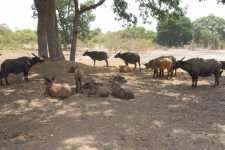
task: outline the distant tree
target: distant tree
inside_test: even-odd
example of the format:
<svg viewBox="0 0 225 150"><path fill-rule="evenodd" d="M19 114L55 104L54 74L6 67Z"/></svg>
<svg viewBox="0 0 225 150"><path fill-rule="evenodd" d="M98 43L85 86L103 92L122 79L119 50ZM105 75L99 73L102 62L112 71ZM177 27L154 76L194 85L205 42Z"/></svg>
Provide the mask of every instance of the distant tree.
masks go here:
<svg viewBox="0 0 225 150"><path fill-rule="evenodd" d="M193 22L194 40L195 43L199 44L203 44L205 46L203 47L208 47L208 45L211 45L213 47L215 46L213 45L212 44L214 43L212 39L215 39L216 36L216 39L222 41L218 43L222 44L225 40L225 20L219 17L214 16L214 15L211 14L205 17L200 18Z"/></svg>
<svg viewBox="0 0 225 150"><path fill-rule="evenodd" d="M182 46L191 42L193 35L192 29L192 25L191 20L187 17L182 17L176 24L172 25L162 22L158 22L157 27L157 34L156 43L159 43L157 44L165 46L167 47L171 47L173 46L178 47Z"/></svg>
<svg viewBox="0 0 225 150"><path fill-rule="evenodd" d="M111 32L111 33L107 35L106 40L106 44L105 42L106 47L110 50L110 53L113 49L114 50L115 54L120 47L121 45L121 40L122 40L118 32Z"/></svg>

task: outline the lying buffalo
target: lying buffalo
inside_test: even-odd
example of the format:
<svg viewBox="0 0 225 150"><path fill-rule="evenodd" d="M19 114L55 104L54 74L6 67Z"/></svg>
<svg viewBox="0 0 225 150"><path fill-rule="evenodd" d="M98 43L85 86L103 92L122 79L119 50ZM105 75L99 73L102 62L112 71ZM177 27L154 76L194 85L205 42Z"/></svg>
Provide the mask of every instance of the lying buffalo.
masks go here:
<svg viewBox="0 0 225 150"><path fill-rule="evenodd" d="M45 77L44 75L45 83L47 85L46 88L47 93L48 93L53 97L65 99L63 98L67 98L71 96L71 87L67 84L66 83L62 84L53 84L53 83L55 76L53 77Z"/></svg>
<svg viewBox="0 0 225 150"><path fill-rule="evenodd" d="M90 92L88 92L88 95L95 95L99 97L109 97L110 91L107 86L105 86L99 83L96 83L92 81L88 82L87 81L83 87L85 89L90 89Z"/></svg>
<svg viewBox="0 0 225 150"><path fill-rule="evenodd" d="M45 60L38 56L32 53L32 55L35 57L22 57L15 59L7 59L2 63L1 68L1 85L3 85L2 82L2 78L4 78L6 82L7 85L9 85L8 80L9 79L7 79L10 73L17 74L23 72L25 80L25 81L29 81L28 77L28 73L31 67L37 63L41 63L45 61Z"/></svg>
<svg viewBox="0 0 225 150"><path fill-rule="evenodd" d="M92 51L90 52L86 51L83 55L83 56L87 56L91 57L91 58L94 62L94 66L97 59L99 61L105 60L106 62L106 66L108 66L108 60L107 59L109 58L106 52L102 52Z"/></svg>
<svg viewBox="0 0 225 150"><path fill-rule="evenodd" d="M112 91L113 95L119 98L126 99L128 100L134 98L134 92L132 86L128 84L124 84L128 81L122 76L119 75L115 76L114 77L114 78L112 82Z"/></svg>
<svg viewBox="0 0 225 150"><path fill-rule="evenodd" d="M119 67L119 72L122 73L127 73L132 71L130 67L129 66L121 65Z"/></svg>
<svg viewBox="0 0 225 150"><path fill-rule="evenodd" d="M192 87L197 87L198 76L207 77L213 74L214 74L215 78L215 82L213 86L219 85L219 78L221 73L220 69L221 71L222 66L221 62L218 61L214 59L205 59L193 58L186 61L183 61L184 57L182 59L178 61L173 65L172 69L175 69L180 68L188 72L189 74L192 78Z"/></svg>
<svg viewBox="0 0 225 150"><path fill-rule="evenodd" d="M141 69L140 62L140 56L138 54L134 53L126 52L121 54L120 52L118 53L113 57L116 58L120 58L124 60L126 66L128 66L128 63L133 64L135 65L134 69L132 70L135 70L136 69L136 63L140 64L139 65L140 70Z"/></svg>

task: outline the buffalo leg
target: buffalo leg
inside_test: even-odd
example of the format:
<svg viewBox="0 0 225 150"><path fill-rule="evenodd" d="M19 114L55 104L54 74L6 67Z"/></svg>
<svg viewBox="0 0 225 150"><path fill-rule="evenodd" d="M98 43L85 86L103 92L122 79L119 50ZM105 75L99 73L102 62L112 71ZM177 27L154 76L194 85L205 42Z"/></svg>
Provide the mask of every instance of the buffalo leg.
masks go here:
<svg viewBox="0 0 225 150"><path fill-rule="evenodd" d="M1 79L1 86L3 86L2 81L2 76Z"/></svg>
<svg viewBox="0 0 225 150"><path fill-rule="evenodd" d="M215 77L215 82L213 86L214 87L217 85L219 85L219 76L218 75L214 75Z"/></svg>
<svg viewBox="0 0 225 150"><path fill-rule="evenodd" d="M139 66L139 70L141 70L141 66L140 61L138 62Z"/></svg>
<svg viewBox="0 0 225 150"><path fill-rule="evenodd" d="M192 76L192 87L194 87L194 76Z"/></svg>
<svg viewBox="0 0 225 150"><path fill-rule="evenodd" d="M198 77L195 77L195 87L197 87Z"/></svg>
<svg viewBox="0 0 225 150"><path fill-rule="evenodd" d="M24 77L25 81L29 81L28 76L28 72L24 71L23 74L24 72Z"/></svg>
<svg viewBox="0 0 225 150"><path fill-rule="evenodd" d="M192 87L197 87L197 84L198 76L194 76L196 75L192 76Z"/></svg>
<svg viewBox="0 0 225 150"><path fill-rule="evenodd" d="M4 76L5 81L7 85L9 85L8 81L7 77L8 79L9 73L6 73Z"/></svg>
<svg viewBox="0 0 225 150"><path fill-rule="evenodd" d="M133 72L135 70L137 65L135 64L137 63L134 63L134 67Z"/></svg>
<svg viewBox="0 0 225 150"><path fill-rule="evenodd" d="M78 92L79 85L77 81L75 82L76 88L75 86L75 91Z"/></svg>
<svg viewBox="0 0 225 150"><path fill-rule="evenodd" d="M95 59L94 62L94 66L96 62L96 61Z"/></svg>
<svg viewBox="0 0 225 150"><path fill-rule="evenodd" d="M108 66L108 61L106 60L105 59L106 63L107 68Z"/></svg>
<svg viewBox="0 0 225 150"><path fill-rule="evenodd" d="M82 87L82 83L83 82L79 81L80 89L81 93L83 93Z"/></svg>
<svg viewBox="0 0 225 150"><path fill-rule="evenodd" d="M159 77L158 73L158 69L156 69L156 78L158 78Z"/></svg>

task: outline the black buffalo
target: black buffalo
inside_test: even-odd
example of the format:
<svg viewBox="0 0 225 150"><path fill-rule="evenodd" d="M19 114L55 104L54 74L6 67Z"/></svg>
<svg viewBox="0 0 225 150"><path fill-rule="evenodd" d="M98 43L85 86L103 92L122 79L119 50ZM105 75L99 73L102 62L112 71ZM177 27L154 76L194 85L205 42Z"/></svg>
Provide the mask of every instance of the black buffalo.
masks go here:
<svg viewBox="0 0 225 150"><path fill-rule="evenodd" d="M6 59L1 65L1 85L3 85L2 82L2 78L4 78L7 85L9 85L8 80L9 79L7 79L10 73L17 74L23 72L25 80L25 81L29 81L28 76L28 72L32 66L36 64L37 63L41 63L45 60L40 57L35 55L36 54L31 54L35 57L22 57L15 59Z"/></svg>
<svg viewBox="0 0 225 150"><path fill-rule="evenodd" d="M122 53L122 55L120 52L118 53L113 57L116 58L120 58L124 60L126 66L128 66L128 63L133 64L135 65L134 69L133 70L137 69L136 68L136 63L138 62L140 70L141 69L140 62L140 56L138 54L129 52Z"/></svg>
<svg viewBox="0 0 225 150"><path fill-rule="evenodd" d="M108 60L107 59L109 58L106 52L102 52L92 51L90 52L86 51L83 55L83 56L87 56L91 57L91 58L94 62L94 66L97 59L99 61L105 60L106 62L106 66L108 66Z"/></svg>
<svg viewBox="0 0 225 150"><path fill-rule="evenodd" d="M185 58L182 58L182 59L178 61L173 65L172 69L175 69L180 68L188 72L189 74L192 78L192 87L197 87L198 76L207 77L213 74L214 74L215 78L215 82L213 86L219 85L219 78L221 73L220 69L221 71L222 66L221 62L218 61L214 59L205 59L193 58L186 61L181 61Z"/></svg>

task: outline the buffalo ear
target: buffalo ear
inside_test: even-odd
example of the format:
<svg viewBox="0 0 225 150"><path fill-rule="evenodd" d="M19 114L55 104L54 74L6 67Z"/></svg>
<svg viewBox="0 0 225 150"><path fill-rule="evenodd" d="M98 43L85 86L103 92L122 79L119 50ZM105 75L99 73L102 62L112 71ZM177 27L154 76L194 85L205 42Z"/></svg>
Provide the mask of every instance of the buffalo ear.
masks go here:
<svg viewBox="0 0 225 150"><path fill-rule="evenodd" d="M185 57L184 57L179 61L181 62Z"/></svg>
<svg viewBox="0 0 225 150"><path fill-rule="evenodd" d="M46 79L48 78L44 76L45 80Z"/></svg>
<svg viewBox="0 0 225 150"><path fill-rule="evenodd" d="M52 77L53 82L54 80L54 79L56 75Z"/></svg>
<svg viewBox="0 0 225 150"><path fill-rule="evenodd" d="M35 57L38 57L33 53L31 54Z"/></svg>

